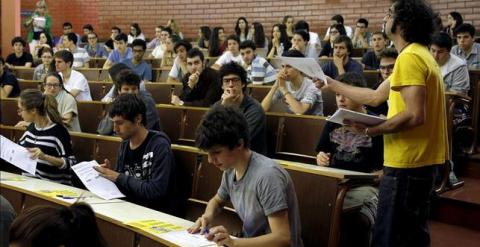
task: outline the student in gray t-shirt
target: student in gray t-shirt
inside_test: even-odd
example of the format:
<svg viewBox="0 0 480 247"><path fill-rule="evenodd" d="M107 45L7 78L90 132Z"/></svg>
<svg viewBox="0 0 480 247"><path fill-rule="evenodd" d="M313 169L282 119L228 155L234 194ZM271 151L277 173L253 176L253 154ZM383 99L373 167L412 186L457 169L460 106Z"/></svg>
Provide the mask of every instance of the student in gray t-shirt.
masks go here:
<svg viewBox="0 0 480 247"><path fill-rule="evenodd" d="M208 203L204 213L188 231L192 233L200 232L205 235L208 240L215 241L218 246L282 246L286 245L293 246L304 246L301 237L301 226L297 199L293 183L288 173L274 161L249 149L250 141L247 122L242 112L236 107L228 107L221 105L215 105L205 114L197 130L196 137L196 145L207 152L209 162L223 171L222 181L217 193ZM217 226L207 229L223 205L230 200L243 223L243 238L232 239L224 226Z"/></svg>

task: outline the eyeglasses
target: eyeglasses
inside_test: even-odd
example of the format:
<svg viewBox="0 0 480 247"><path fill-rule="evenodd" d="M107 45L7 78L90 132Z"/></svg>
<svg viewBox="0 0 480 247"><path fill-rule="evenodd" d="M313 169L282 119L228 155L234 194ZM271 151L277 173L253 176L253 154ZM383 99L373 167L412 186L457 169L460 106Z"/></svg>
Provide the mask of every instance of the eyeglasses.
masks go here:
<svg viewBox="0 0 480 247"><path fill-rule="evenodd" d="M394 64L389 64L391 65L382 65L384 66L380 65L379 68L381 70L393 70L394 68Z"/></svg>
<svg viewBox="0 0 480 247"><path fill-rule="evenodd" d="M45 82L44 87L49 88L56 88L60 86L60 84L56 84L46 83Z"/></svg>
<svg viewBox="0 0 480 247"><path fill-rule="evenodd" d="M236 84L240 82L242 80L238 77L233 77L235 78L223 78L222 80L223 84L227 84L231 83L232 84Z"/></svg>

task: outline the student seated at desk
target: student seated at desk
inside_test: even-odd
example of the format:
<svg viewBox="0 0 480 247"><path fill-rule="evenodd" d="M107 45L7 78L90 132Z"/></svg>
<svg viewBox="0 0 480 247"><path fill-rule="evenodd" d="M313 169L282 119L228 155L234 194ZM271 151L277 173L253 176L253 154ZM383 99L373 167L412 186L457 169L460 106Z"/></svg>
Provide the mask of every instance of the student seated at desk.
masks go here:
<svg viewBox="0 0 480 247"><path fill-rule="evenodd" d="M141 90L140 85L141 80L139 76L133 71L131 69L122 67L120 64L116 64L110 70L116 70L115 67L119 67L124 68L115 73L114 78L114 93L113 100L119 96L117 95L128 94L136 94L142 99L146 106L146 120L145 127L149 130L161 131L161 127L158 113L156 109L154 100L149 92L145 90ZM114 135L114 130L112 120L107 114L101 121L99 125L97 130L99 134L106 135Z"/></svg>
<svg viewBox="0 0 480 247"><path fill-rule="evenodd" d="M103 64L103 69L108 69L113 65L117 63L120 63L131 59L133 54L131 48L127 46L127 42L128 38L126 34L120 33L114 39L114 44L115 48L109 55L104 65Z"/></svg>
<svg viewBox="0 0 480 247"><path fill-rule="evenodd" d="M132 42L131 46L133 53L132 58L123 62L125 64L133 70L143 81L147 81L148 82L152 81L152 66L143 59L146 48L146 42L140 39L136 39Z"/></svg>
<svg viewBox="0 0 480 247"><path fill-rule="evenodd" d="M276 79L276 71L268 61L264 58L256 54L256 46L254 42L250 40L242 42L240 46L240 52L243 61L243 65L247 71L247 78L249 83L258 84L273 84Z"/></svg>
<svg viewBox="0 0 480 247"><path fill-rule="evenodd" d="M148 130L145 126L147 122L146 111L146 106L142 99L135 94L122 94L116 98L109 112L109 116L113 119L114 130L123 141L119 149L117 162L115 170L109 169L112 167L107 158L101 167L94 168L103 176L116 184L122 193L124 193L129 201L144 206L170 214L181 215L186 198L182 199L182 193L177 192L176 179L177 172L173 153L170 147L170 139L162 132Z"/></svg>
<svg viewBox="0 0 480 247"><path fill-rule="evenodd" d="M20 87L17 78L4 67L5 63L3 58L0 55L0 98L14 97L18 97L20 93Z"/></svg>
<svg viewBox="0 0 480 247"><path fill-rule="evenodd" d="M171 102L174 105L187 105L204 107L208 107L218 101L222 94L222 90L217 71L204 65L204 54L197 48L192 48L187 54L187 64L188 72L184 77L182 81L183 87L182 93L180 97L173 94Z"/></svg>
<svg viewBox="0 0 480 247"><path fill-rule="evenodd" d="M298 204L294 185L288 173L274 161L262 155L250 150L250 140L247 122L242 112L236 108L217 105L206 113L197 129L196 138L196 145L208 153L208 162L223 171L222 181L217 193L208 203L204 214L198 218L193 226L187 230L191 233L201 232L207 239L213 241L220 246L291 246L300 247L304 245L301 236L301 227ZM231 239L228 229L223 226L212 227L211 223L227 201L231 201L235 210L243 223L243 238Z"/></svg>
<svg viewBox="0 0 480 247"><path fill-rule="evenodd" d="M64 86L77 100L82 101L91 101L92 99L88 82L84 75L77 71L72 69L72 65L74 60L73 54L69 51L65 50L62 50L55 53L55 61L56 71L61 75L64 82Z"/></svg>
<svg viewBox="0 0 480 247"><path fill-rule="evenodd" d="M13 53L9 54L6 58L6 66L11 69L14 69L14 67L18 67L31 68L33 63L33 59L32 55L24 50L26 45L26 41L21 37L14 37L11 42L12 47L13 49Z"/></svg>
<svg viewBox="0 0 480 247"><path fill-rule="evenodd" d="M64 126L60 115L57 110L57 102L53 96L44 94L38 90L34 89L25 89L20 95L18 103L18 112L21 116L23 120L30 123L19 141L19 145L26 147L31 154L32 159L38 158L36 170L36 176L40 178L64 184L71 185L71 178L70 167L76 163L72 149L70 135L68 131Z"/></svg>
<svg viewBox="0 0 480 247"><path fill-rule="evenodd" d="M212 68L216 70L217 70L223 65L232 61L236 62L240 64L242 63L242 57L239 50L240 42L239 37L235 35L231 35L226 38L227 49L215 62L211 67Z"/></svg>
<svg viewBox="0 0 480 247"><path fill-rule="evenodd" d="M174 50L175 54L176 52L176 57L174 61L173 60L173 65L168 75L167 82L168 83L177 83L181 82L184 76L184 75L188 73L187 60L187 55L186 57L187 52L191 50L192 46L189 41L185 40L179 40L179 41L175 43Z"/></svg>
<svg viewBox="0 0 480 247"><path fill-rule="evenodd" d="M242 66L232 61L229 63L222 66L219 71L222 84L223 92L221 100L216 103L215 105L221 104L225 106L234 106L239 108L243 113L247 121L249 129L249 133L251 138L251 149L257 153L266 154L267 152L266 137L266 118L265 113L259 102L247 94L245 92L247 85L247 73ZM248 39L246 42L251 42Z"/></svg>
<svg viewBox="0 0 480 247"><path fill-rule="evenodd" d="M29 208L22 212L12 223L9 234L10 247L44 247L48 246L55 247L106 247L107 245L99 230L93 210L88 204L80 203L76 203L68 207L61 205L54 206L46 205L40 205Z"/></svg>
<svg viewBox="0 0 480 247"><path fill-rule="evenodd" d="M356 132L352 127L344 126L331 122L327 122L325 126L316 149L318 153L317 158L317 165L368 173L376 172L382 170L383 160L383 136L372 137L362 134ZM344 206L360 204L361 208L359 215L355 215L347 222L343 224L344 233L341 238L342 246L370 246L369 244L375 219L378 200L378 188L371 186L360 186L349 189L345 197ZM368 113L363 105L356 102L342 95L336 94L336 102L338 107L362 113ZM367 87L362 75L354 73L345 73L336 79L350 85L360 87Z"/></svg>
<svg viewBox="0 0 480 247"><path fill-rule="evenodd" d="M323 115L323 104L321 91L316 88L311 79L306 77L298 70L287 64L282 64L282 70L278 73L276 82L272 87L261 103L264 110L269 111L272 105L283 100L285 103L285 107L284 111L289 113L311 115ZM305 57L299 50L292 49L283 54L284 57Z"/></svg>

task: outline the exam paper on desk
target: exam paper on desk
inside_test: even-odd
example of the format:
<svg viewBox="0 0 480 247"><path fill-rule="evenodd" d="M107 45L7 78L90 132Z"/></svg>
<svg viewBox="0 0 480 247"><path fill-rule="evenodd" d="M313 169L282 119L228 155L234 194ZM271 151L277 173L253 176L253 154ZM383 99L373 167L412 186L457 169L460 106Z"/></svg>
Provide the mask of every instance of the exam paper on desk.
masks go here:
<svg viewBox="0 0 480 247"><path fill-rule="evenodd" d="M88 190L100 197L106 200L108 200L125 197L114 183L109 180L105 178L100 176L99 173L92 167L100 165L94 160L87 162L82 162L72 167L72 169L77 175Z"/></svg>

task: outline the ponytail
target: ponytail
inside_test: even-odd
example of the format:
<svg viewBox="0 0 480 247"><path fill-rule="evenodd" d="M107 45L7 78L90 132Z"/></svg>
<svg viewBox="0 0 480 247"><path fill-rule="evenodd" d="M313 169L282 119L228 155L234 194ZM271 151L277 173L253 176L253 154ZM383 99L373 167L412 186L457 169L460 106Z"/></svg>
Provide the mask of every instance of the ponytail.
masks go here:
<svg viewBox="0 0 480 247"><path fill-rule="evenodd" d="M56 100L53 96L49 95L43 94L43 103L45 111L48 116L52 122L57 123L55 124L63 125L63 122L61 117L58 111L58 104Z"/></svg>
<svg viewBox="0 0 480 247"><path fill-rule="evenodd" d="M63 125L62 118L58 112L56 99L50 95L46 95L37 89L26 89L21 92L20 97L20 101L21 105L25 107L27 111L35 109L40 116L48 116L52 122L57 123L55 124Z"/></svg>

